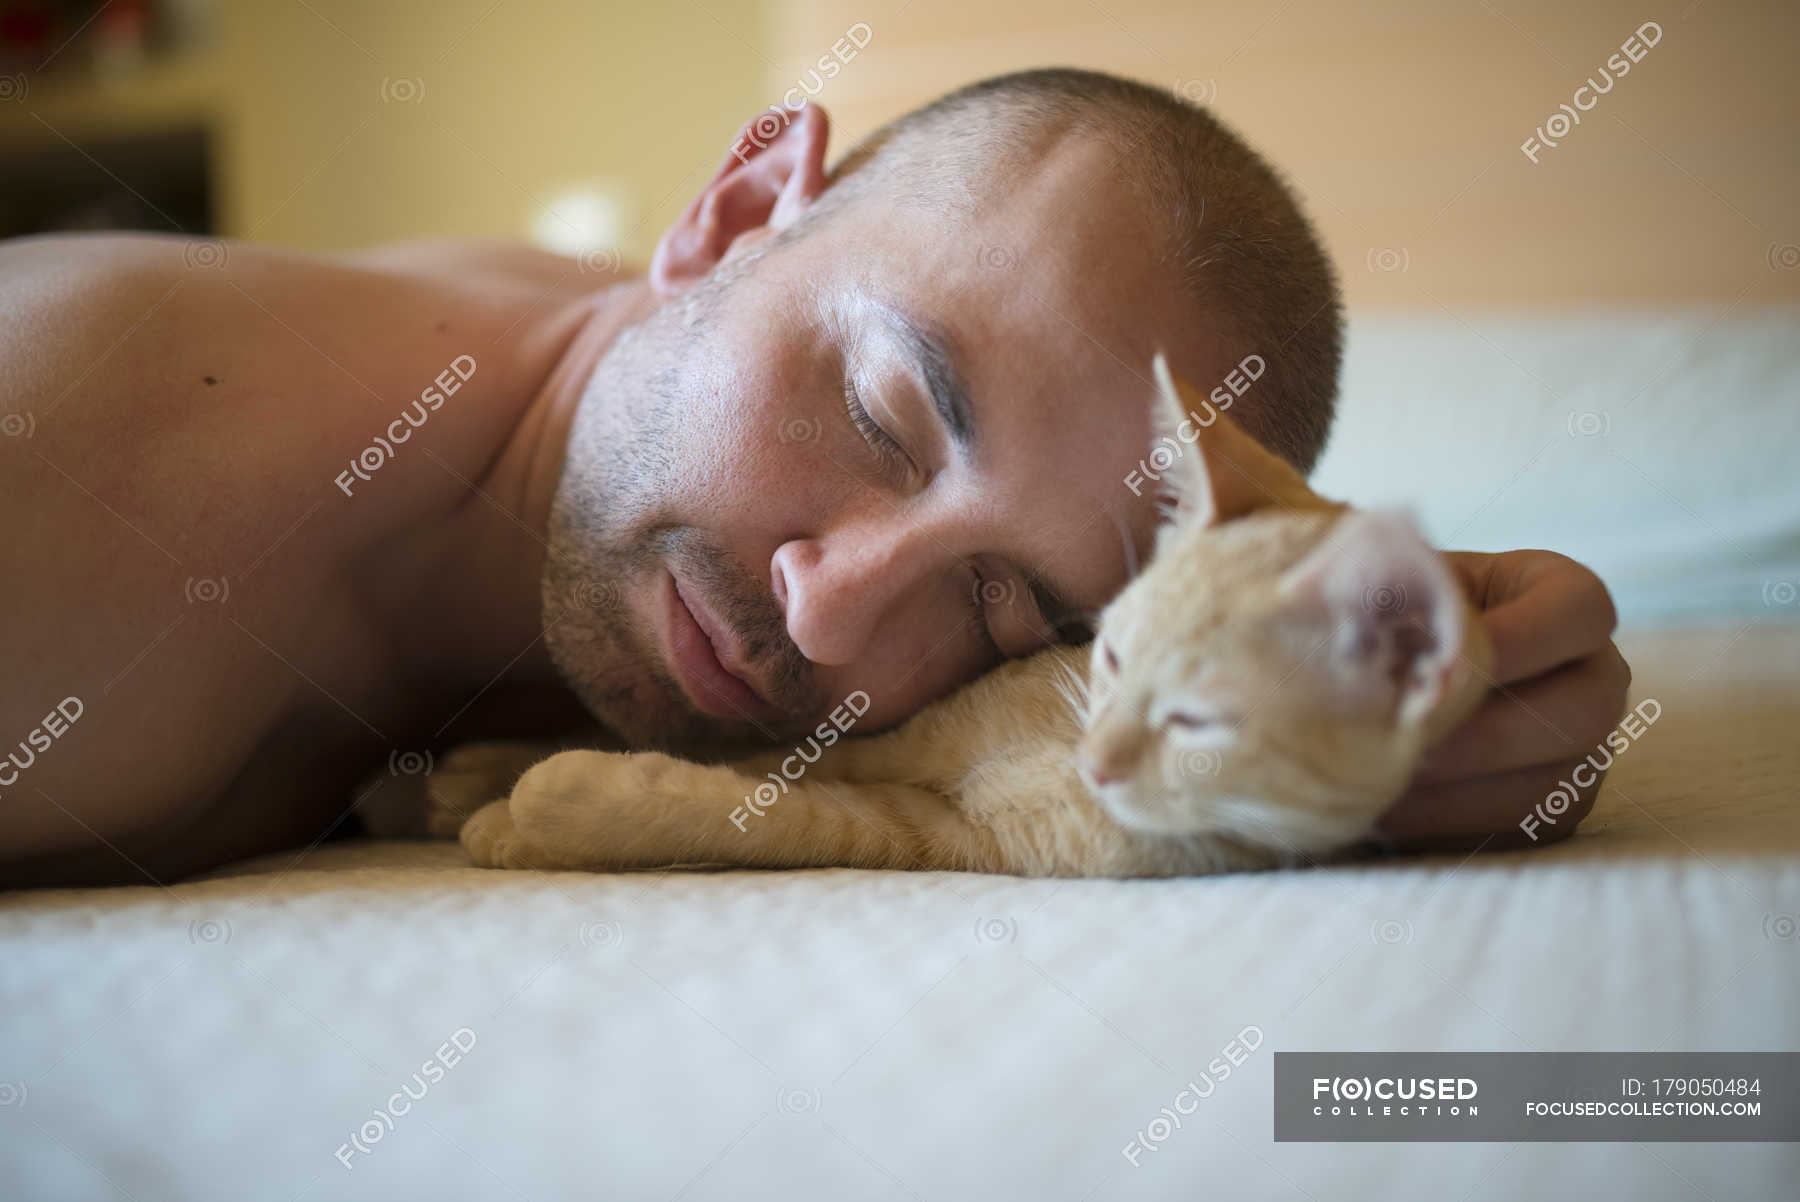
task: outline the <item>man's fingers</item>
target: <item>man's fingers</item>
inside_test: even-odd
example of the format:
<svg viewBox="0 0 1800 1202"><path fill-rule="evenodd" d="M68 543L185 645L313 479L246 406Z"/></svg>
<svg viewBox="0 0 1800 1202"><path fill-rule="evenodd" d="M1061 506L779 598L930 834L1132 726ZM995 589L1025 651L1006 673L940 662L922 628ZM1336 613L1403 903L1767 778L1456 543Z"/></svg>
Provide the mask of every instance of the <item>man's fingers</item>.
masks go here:
<svg viewBox="0 0 1800 1202"><path fill-rule="evenodd" d="M1624 710L1631 675L1618 648L1608 644L1605 650L1543 676L1491 691L1475 714L1425 757L1414 784L1431 784L1543 764L1572 762L1588 754L1613 727Z"/></svg>
<svg viewBox="0 0 1800 1202"><path fill-rule="evenodd" d="M1504 683L1526 679L1600 650L1616 627L1616 612L1610 595L1597 576L1579 563L1552 552L1532 551L1496 555L1488 579L1488 591L1482 620L1495 649L1495 676Z"/></svg>
<svg viewBox="0 0 1800 1202"><path fill-rule="evenodd" d="M1563 556L1543 551L1518 551L1496 555L1454 554L1449 557L1478 607L1495 651L1495 676L1502 686L1489 694L1479 711L1427 757L1410 791L1383 816L1377 830L1394 845L1406 850L1441 850L1525 846L1569 835L1591 807L1600 782L1583 789L1562 785L1614 726L1625 707L1631 672L1609 639L1617 618L1610 596L1594 573ZM1549 813L1552 804L1564 807L1561 814Z"/></svg>
<svg viewBox="0 0 1800 1202"><path fill-rule="evenodd" d="M1569 837L1591 809L1604 775L1588 787L1564 790L1576 794L1576 800L1559 814L1550 813L1551 804L1545 800L1568 779L1567 772L1575 761L1563 761L1449 783L1414 787L1381 818L1376 831L1395 850L1412 852L1493 850L1536 845ZM1566 804L1560 796L1554 804Z"/></svg>

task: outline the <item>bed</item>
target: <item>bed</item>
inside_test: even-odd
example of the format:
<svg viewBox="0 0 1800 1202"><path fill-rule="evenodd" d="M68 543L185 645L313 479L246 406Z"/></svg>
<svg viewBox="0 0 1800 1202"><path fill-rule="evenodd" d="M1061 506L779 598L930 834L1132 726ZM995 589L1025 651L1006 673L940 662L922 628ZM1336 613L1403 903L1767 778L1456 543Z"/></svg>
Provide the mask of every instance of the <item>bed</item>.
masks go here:
<svg viewBox="0 0 1800 1202"><path fill-rule="evenodd" d="M482 872L446 842L346 842L242 863L178 887L45 891L0 897L0 1196L25 1199L782 1198L1689 1199L1795 1198L1800 1144L1272 1143L1272 1054L1289 1050L1800 1051L1800 603L1800 367L1794 310L1690 312L1359 314L1352 324L1342 424L1317 486L1363 503L1414 501L1433 536L1458 547L1551 546L1595 564L1616 588L1636 702L1655 698L1660 716L1618 761L1594 813L1573 841L1528 852L1394 859L1306 871L1167 881L1041 881L953 874L698 871L630 876ZM1257 1045L1177 1129L1146 1136L1162 1109L1234 1040Z"/></svg>

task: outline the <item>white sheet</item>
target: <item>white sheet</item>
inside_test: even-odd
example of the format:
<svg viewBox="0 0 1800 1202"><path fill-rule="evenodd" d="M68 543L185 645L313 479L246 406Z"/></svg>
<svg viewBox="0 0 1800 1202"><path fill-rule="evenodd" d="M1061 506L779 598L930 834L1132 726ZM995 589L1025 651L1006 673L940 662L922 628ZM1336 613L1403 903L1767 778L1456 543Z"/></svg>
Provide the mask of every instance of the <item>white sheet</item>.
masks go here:
<svg viewBox="0 0 1800 1202"><path fill-rule="evenodd" d="M1531 853L1169 882L1036 882L993 877L836 871L628 876L497 874L467 868L454 845L373 844L265 859L181 888L61 891L0 899L0 1196L23 1199L708 1198L1281 1199L1792 1199L1800 1158L1796 1145L1273 1145L1270 1094L1273 1050L1800 1050L1800 864L1799 629L1731 626L1627 639L1641 696L1660 700L1664 716L1620 761L1598 811L1573 844ZM1121 1150L1238 1031L1256 1024L1263 1047L1136 1169ZM345 1168L333 1154L461 1028L475 1045Z"/></svg>

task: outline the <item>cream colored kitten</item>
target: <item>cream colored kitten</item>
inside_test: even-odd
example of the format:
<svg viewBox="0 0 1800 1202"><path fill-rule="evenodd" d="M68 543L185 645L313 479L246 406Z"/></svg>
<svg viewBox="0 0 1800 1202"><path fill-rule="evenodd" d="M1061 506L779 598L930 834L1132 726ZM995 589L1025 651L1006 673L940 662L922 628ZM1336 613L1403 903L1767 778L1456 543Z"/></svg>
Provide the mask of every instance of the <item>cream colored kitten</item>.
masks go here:
<svg viewBox="0 0 1800 1202"><path fill-rule="evenodd" d="M1004 665L886 734L809 746L810 764L790 748L710 767L658 753L560 752L514 744L475 745L453 752L429 782L441 829L470 814L459 836L476 863L490 867L624 869L703 863L766 867L845 866L986 871L1034 876L1162 876L1268 866L1328 855L1363 837L1405 786L1425 750L1472 710L1485 688L1492 652L1455 577L1403 516L1354 512L1313 495L1299 474L1171 375L1158 356L1158 434L1181 451L1161 482L1174 496L1150 563L1103 612L1092 648L1059 647Z"/></svg>

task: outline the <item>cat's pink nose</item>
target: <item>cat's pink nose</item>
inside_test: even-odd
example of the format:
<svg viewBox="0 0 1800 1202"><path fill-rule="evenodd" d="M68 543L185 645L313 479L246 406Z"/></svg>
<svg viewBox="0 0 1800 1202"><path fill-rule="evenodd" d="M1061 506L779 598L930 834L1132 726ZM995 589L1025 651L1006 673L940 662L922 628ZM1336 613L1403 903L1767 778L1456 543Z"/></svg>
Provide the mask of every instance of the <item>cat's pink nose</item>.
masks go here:
<svg viewBox="0 0 1800 1202"><path fill-rule="evenodd" d="M1076 757L1078 770L1094 785L1107 785L1122 779L1126 774L1121 764L1117 761L1095 756L1086 752L1079 752Z"/></svg>

